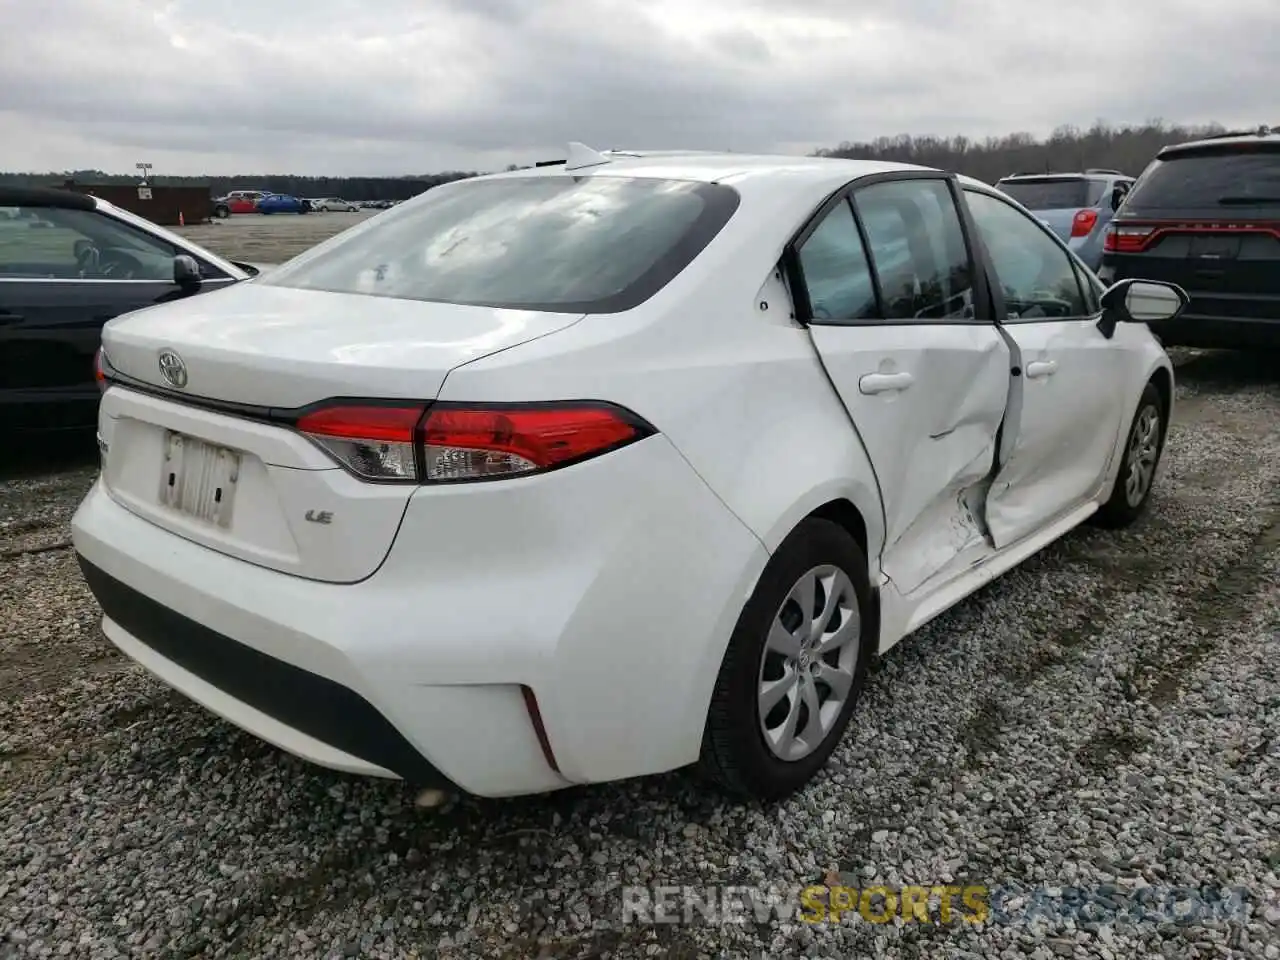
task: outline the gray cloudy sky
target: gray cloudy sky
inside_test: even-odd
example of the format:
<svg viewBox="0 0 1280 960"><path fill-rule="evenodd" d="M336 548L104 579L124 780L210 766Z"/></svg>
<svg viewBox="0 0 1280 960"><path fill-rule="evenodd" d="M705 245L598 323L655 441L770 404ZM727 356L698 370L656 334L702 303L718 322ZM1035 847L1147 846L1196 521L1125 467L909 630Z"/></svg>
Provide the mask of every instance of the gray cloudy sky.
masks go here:
<svg viewBox="0 0 1280 960"><path fill-rule="evenodd" d="M495 169L563 153L563 143L574 138L602 148L673 147L801 152L850 140L907 132L982 136L1022 130L1045 134L1059 123L1126 122L1158 117L1182 122L1280 123L1280 66L1272 38L1280 20L1279 0L681 0L0 0L0 170L91 168L125 172L144 159L159 173L287 172L334 175L423 173L446 169Z"/></svg>

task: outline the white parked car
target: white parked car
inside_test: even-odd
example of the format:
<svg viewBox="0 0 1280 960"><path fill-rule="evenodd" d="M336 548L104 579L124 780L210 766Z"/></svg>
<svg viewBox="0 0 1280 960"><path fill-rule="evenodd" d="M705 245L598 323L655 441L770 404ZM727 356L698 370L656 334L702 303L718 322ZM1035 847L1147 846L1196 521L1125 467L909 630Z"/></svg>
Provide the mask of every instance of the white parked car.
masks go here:
<svg viewBox="0 0 1280 960"><path fill-rule="evenodd" d="M330 198L320 198L309 200L313 211L328 212L340 211L343 212L357 212L360 208L353 203L342 199L329 197Z"/></svg>
<svg viewBox="0 0 1280 960"><path fill-rule="evenodd" d="M347 212L347 214L355 214L360 208L348 200L343 200L339 197L321 197L320 200L312 201L311 206L313 210L334 211L338 211Z"/></svg>
<svg viewBox="0 0 1280 960"><path fill-rule="evenodd" d="M869 659L1089 518L1124 526L1148 504L1175 392L1172 364L1146 325L1179 313L1187 296L1173 285L1127 281L1107 290L1031 213L987 185L916 166L833 159L666 153L600 154L575 143L566 164L450 182L346 232L247 284L123 316L104 328L101 475L74 517L74 543L114 644L192 699L271 743L326 767L487 796L517 795L698 765L735 794L771 799L793 792L818 772L849 723Z"/></svg>

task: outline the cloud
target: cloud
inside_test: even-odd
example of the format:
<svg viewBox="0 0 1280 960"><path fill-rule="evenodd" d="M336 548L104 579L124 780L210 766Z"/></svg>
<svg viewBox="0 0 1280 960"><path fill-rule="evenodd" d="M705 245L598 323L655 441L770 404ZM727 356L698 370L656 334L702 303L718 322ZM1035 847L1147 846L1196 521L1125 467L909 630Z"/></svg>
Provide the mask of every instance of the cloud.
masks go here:
<svg viewBox="0 0 1280 960"><path fill-rule="evenodd" d="M1195 0L1080 0L1070 5L1051 0L903 0L895 5L857 0L382 0L355 0L112 0L0 0L0 165L10 169L131 168L137 159L151 160L157 173L290 172L324 174L414 174L446 169L490 169L560 154L570 138L600 146L792 151L903 132L982 136L1022 130L1045 134L1058 124L1163 119L1250 125L1271 121L1280 65L1268 50L1275 0L1235 0L1215 8Z"/></svg>

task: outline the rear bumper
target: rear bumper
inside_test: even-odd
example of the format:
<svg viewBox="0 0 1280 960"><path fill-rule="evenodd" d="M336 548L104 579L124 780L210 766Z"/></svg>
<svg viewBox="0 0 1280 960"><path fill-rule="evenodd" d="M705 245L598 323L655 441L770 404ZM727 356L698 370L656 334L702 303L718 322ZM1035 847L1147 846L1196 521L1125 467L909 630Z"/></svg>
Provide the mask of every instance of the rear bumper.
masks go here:
<svg viewBox="0 0 1280 960"><path fill-rule="evenodd" d="M209 628L143 595L78 555L83 576L104 612L104 632L118 647L172 685L230 721L245 726L276 745L325 766L368 775L401 777L421 786L450 787L449 781L400 734L375 707L352 689L271 656Z"/></svg>
<svg viewBox="0 0 1280 960"><path fill-rule="evenodd" d="M1153 324L1151 328L1165 346L1180 346L1198 348L1254 349L1280 349L1280 321L1206 315L1190 313L1182 315L1173 321Z"/></svg>
<svg viewBox="0 0 1280 960"><path fill-rule="evenodd" d="M104 631L122 650L187 696L266 741L323 766L366 775L402 777L420 785L452 784L466 792L495 798L671 770L697 759L710 695L729 635L768 555L762 547L660 435L585 464L485 491L480 485L417 491L387 559L375 574L355 584L324 583L255 566L171 534L119 505L99 480L72 519L73 539L89 584L104 609ZM532 690L554 761L549 763L525 695Z"/></svg>
<svg viewBox="0 0 1280 960"><path fill-rule="evenodd" d="M1202 348L1253 349L1280 349L1280 296L1272 293L1226 288L1214 291L1197 288L1192 268L1171 268L1159 261L1144 265L1142 255L1109 253L1098 273L1104 283L1111 284L1124 279L1149 279L1178 284L1188 293L1191 302L1187 310L1175 320L1152 324L1151 329L1164 345Z"/></svg>

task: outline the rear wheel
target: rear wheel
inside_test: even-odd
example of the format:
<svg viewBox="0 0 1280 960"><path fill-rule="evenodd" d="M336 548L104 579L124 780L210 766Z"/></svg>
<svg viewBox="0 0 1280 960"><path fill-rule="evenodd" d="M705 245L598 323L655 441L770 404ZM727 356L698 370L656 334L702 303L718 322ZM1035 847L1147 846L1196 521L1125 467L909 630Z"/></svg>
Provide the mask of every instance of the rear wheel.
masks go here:
<svg viewBox="0 0 1280 960"><path fill-rule="evenodd" d="M216 218L223 219L230 217L230 210L228 206L224 204L217 204L213 210L213 214Z"/></svg>
<svg viewBox="0 0 1280 960"><path fill-rule="evenodd" d="M1110 528L1120 528L1133 523L1144 511L1152 490L1165 439L1165 410L1161 397L1154 384L1148 382L1139 400L1121 456L1122 460L1111 495L1095 517L1099 525Z"/></svg>
<svg viewBox="0 0 1280 960"><path fill-rule="evenodd" d="M866 559L848 532L827 520L812 519L804 521L774 554L740 617L718 676L705 728L700 767L702 772L726 790L741 797L770 801L781 799L803 786L820 770L840 740L859 695L866 673L865 625L869 623L870 593Z"/></svg>

